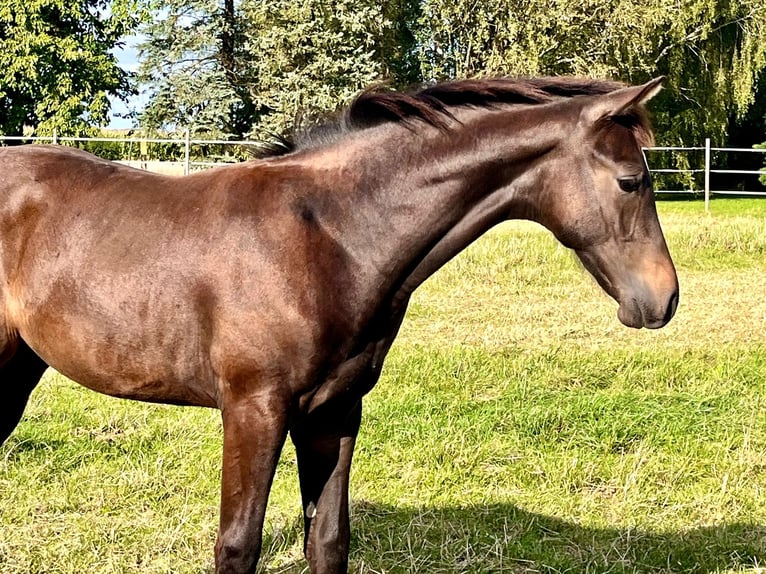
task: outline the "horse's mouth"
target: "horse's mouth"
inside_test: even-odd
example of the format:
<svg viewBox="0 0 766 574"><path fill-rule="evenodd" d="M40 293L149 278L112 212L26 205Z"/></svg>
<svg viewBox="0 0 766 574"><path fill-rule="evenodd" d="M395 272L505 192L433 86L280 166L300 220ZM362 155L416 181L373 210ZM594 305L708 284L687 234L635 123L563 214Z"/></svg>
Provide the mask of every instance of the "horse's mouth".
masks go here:
<svg viewBox="0 0 766 574"><path fill-rule="evenodd" d="M678 303L678 292L676 291L671 296L667 302L661 306L655 306L643 305L634 298L631 298L620 302L618 313L618 318L625 326L638 329L642 328L653 329L658 329L664 327L672 318L676 311Z"/></svg>
<svg viewBox="0 0 766 574"><path fill-rule="evenodd" d="M644 319L639 306L636 303L635 299L630 299L628 302L620 303L617 314L618 318L623 325L631 328L640 329L645 326Z"/></svg>

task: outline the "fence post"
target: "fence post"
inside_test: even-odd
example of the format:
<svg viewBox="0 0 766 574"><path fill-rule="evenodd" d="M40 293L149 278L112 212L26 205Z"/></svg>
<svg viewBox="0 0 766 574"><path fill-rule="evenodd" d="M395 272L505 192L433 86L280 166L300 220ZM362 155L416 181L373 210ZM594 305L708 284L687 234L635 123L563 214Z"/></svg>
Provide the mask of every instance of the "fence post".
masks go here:
<svg viewBox="0 0 766 574"><path fill-rule="evenodd" d="M185 149L184 170L184 174L189 176L190 170L190 130L187 128L185 132Z"/></svg>
<svg viewBox="0 0 766 574"><path fill-rule="evenodd" d="M57 146L58 142L57 128L54 128L52 132L52 144Z"/></svg>
<svg viewBox="0 0 766 574"><path fill-rule="evenodd" d="M709 204L710 200L710 161L711 151L710 138L705 138L705 157L704 178L705 210L708 214L710 210Z"/></svg>

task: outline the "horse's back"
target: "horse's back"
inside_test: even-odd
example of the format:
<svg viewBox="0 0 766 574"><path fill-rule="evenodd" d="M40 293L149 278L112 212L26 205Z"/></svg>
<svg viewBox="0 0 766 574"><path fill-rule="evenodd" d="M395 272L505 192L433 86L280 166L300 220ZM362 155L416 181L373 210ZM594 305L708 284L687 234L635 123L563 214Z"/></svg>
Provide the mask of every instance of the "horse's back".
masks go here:
<svg viewBox="0 0 766 574"><path fill-rule="evenodd" d="M132 169L117 163L105 160L79 149L64 146L48 145L25 145L0 148L0 166L3 174L0 178L0 182L4 188L26 181L34 181L40 184L53 181L63 181L74 175L78 178L86 179L90 177L102 178L118 171Z"/></svg>

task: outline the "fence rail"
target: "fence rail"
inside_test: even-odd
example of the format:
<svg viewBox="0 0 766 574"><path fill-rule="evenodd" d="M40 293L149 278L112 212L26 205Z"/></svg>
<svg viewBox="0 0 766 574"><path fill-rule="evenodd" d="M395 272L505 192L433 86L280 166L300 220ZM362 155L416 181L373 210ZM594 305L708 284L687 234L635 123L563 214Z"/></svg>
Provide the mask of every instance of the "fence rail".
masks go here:
<svg viewBox="0 0 766 574"><path fill-rule="evenodd" d="M745 188L744 179L738 179L740 189L714 188L711 184L711 175L720 176L766 176L766 149L712 147L710 139L706 139L704 146L681 147L677 146L656 146L643 148L644 158L651 174L662 176L683 176L686 182L695 186L677 189L656 187L655 192L663 194L698 194L704 196L705 210L709 212L711 195L737 195L755 197L766 197L764 186L757 186L761 189ZM242 161L231 157L226 162L220 158L213 161L192 160L192 146L242 146L254 148L262 148L268 145L261 141L235 140L192 139L187 131L183 138L95 137L91 138L79 137L60 137L55 134L47 137L0 136L0 146L7 142L46 143L74 145L91 142L112 142L145 146L152 144L179 145L179 160L163 160L163 164L177 166L185 175L196 169L204 169L232 161ZM763 156L760 169L724 169L715 165L715 156L722 156L727 154L759 154ZM675 159L675 167L654 167L653 155L668 153ZM155 169L158 162L153 162L146 157L131 161L127 158L129 164L146 169ZM678 158L686 156L685 167L678 167ZM688 156L701 155L702 157L693 162ZM702 182L698 182L694 177L703 174Z"/></svg>
<svg viewBox="0 0 766 574"><path fill-rule="evenodd" d="M710 211L710 198L714 195L726 196L733 195L755 197L766 197L763 185L747 184L745 177L737 177L737 189L716 186L711 184L711 175L724 176L726 183L730 184L733 176L766 176L766 149L750 148L734 148L712 147L709 139L705 139L705 147L656 147L644 148L644 156L651 173L661 175L682 175L691 176L692 180L696 174L703 174L703 180L699 188L679 189L664 189L660 186L655 188L657 193L674 193L699 194L704 196L705 210ZM677 168L654 168L650 155L660 152L671 152L677 157L685 154L690 155L702 153L702 161L692 162L687 159L688 166L696 163L696 167ZM716 159L728 154L756 154L764 157L760 161L761 169L734 169L717 167Z"/></svg>
<svg viewBox="0 0 766 574"><path fill-rule="evenodd" d="M162 163L181 167L185 176L195 169L203 169L231 162L221 161L202 161L192 160L191 151L192 146L233 146L257 148L263 148L269 145L262 141L243 140L201 139L191 138L188 129L183 138L119 137L70 137L53 135L49 136L0 136L0 147L7 142L36 143L68 144L105 143L136 144L142 147L151 144L177 145L182 152L182 159L174 160L163 160ZM141 158L134 160L129 157L119 161L123 161L135 167L141 167L135 164L144 164L143 169L150 170L149 166L158 163L147 158Z"/></svg>

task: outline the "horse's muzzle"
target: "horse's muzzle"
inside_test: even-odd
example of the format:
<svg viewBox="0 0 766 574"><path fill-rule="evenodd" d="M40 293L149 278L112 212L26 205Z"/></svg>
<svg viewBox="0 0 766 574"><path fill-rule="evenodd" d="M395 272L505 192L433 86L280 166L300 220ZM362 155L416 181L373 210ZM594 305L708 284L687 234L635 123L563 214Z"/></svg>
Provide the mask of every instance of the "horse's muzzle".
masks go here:
<svg viewBox="0 0 766 574"><path fill-rule="evenodd" d="M679 297L678 285L665 296L640 298L631 297L621 301L618 310L618 319L626 326L639 329L641 328L656 329L663 327L672 319L677 309Z"/></svg>

